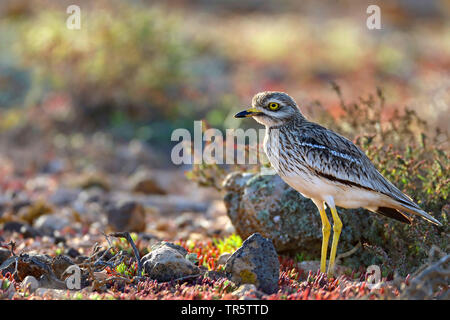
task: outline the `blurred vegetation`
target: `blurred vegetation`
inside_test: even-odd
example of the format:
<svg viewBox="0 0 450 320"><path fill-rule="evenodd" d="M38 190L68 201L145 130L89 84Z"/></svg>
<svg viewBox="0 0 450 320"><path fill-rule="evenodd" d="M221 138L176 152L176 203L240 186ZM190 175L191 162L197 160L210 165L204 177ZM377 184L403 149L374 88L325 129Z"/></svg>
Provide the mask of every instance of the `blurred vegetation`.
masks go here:
<svg viewBox="0 0 450 320"><path fill-rule="evenodd" d="M448 64L450 36L444 5L432 0L427 8L431 18L414 24L415 6L394 1L383 6L384 33L368 32L363 21L353 18L352 12L365 12L364 3L349 8L343 4L329 3L331 9L320 14L311 9L311 2L285 1L278 5L249 1L180 3L176 1L100 1L95 3L80 1L82 12L82 26L80 30L70 30L65 27L67 16L65 3L54 3L42 0L28 1L6 1L0 13L2 33L0 40L5 43L0 56L0 82L5 85L0 88L0 130L4 131L19 127L37 127L41 130L89 132L104 128L125 139L135 138L165 147L172 130L181 127L192 129L192 120L204 119L211 126L221 129L235 125L230 115L244 105L255 92L270 89L280 89L299 97L302 105L309 104L311 99L319 99L329 108L336 108L323 84L335 79L351 85L348 93L353 99L382 81L392 99L401 101L421 91L422 101L430 102L429 91L446 84L440 80L449 75L443 72ZM432 104L442 104L448 97L430 104L429 118L440 125L445 124L445 111Z"/></svg>
<svg viewBox="0 0 450 320"><path fill-rule="evenodd" d="M0 107L20 107L20 103L40 109L47 125L43 128L43 121L36 124L34 114L28 114L21 108L6 109L1 116L0 129L7 130L30 125L41 129L65 132L89 132L95 129L106 129L125 139L136 138L165 146L173 129L180 127L192 127L192 120L205 117L211 124L220 125L234 101L227 92L209 94L202 91L209 80L203 66L216 52L204 41L196 38L184 30L183 16L160 5L150 6L134 5L130 2L115 1L105 6L82 11L82 26L80 30L71 30L65 27L66 12L55 8L28 13L20 19L15 15L6 17L4 27L13 37L10 53L14 58L15 67L7 70L11 73L2 75L12 84L12 89L31 87L13 96L5 90L0 92ZM213 103L216 109L211 112L207 111Z"/></svg>
<svg viewBox="0 0 450 320"><path fill-rule="evenodd" d="M144 11L128 6L112 11L103 11L97 10L85 13L83 17L86 22L86 26L75 32L61 26L61 21L65 21L66 16L60 11L43 11L21 25L20 51L27 66L33 68L39 78L47 80L54 89L70 93L77 100L77 104L87 113L104 112L124 112L129 115L143 116L138 112L145 112L147 117L150 109L155 109L169 117L180 98L181 91L190 75L185 65L191 56L197 54L199 49L180 32L179 19L157 7Z"/></svg>

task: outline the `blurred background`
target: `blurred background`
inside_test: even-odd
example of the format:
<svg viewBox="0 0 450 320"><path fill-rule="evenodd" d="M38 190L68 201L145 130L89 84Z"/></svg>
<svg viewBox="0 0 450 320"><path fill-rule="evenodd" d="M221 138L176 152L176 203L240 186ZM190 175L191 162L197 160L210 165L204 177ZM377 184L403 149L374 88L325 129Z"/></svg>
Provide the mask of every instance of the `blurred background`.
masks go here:
<svg viewBox="0 0 450 320"><path fill-rule="evenodd" d="M87 1L3 0L0 4L0 124L2 156L23 163L22 169L32 165L44 165L50 156L63 152L78 152L88 144L97 144L92 150L83 150L83 161L87 161L110 144L124 142L133 144L125 148L147 148L155 166L167 166L171 147L170 134L176 128L183 127L192 130L194 120L204 119L209 126L221 129L241 125L232 118L233 113L248 105L254 93L264 90L283 90L295 97L306 114L313 118L319 109L339 119L341 103L329 83L338 83L345 99L349 101L368 96L378 88L382 89L386 100L385 116L407 107L415 111L431 126L448 130L450 93L450 2L442 0L357 1L292 1L217 0L121 1ZM66 27L67 7L75 3L81 7L81 30L70 30ZM381 30L368 30L366 8L371 4L378 4L381 9ZM34 164L25 163L28 159L22 152L32 152Z"/></svg>

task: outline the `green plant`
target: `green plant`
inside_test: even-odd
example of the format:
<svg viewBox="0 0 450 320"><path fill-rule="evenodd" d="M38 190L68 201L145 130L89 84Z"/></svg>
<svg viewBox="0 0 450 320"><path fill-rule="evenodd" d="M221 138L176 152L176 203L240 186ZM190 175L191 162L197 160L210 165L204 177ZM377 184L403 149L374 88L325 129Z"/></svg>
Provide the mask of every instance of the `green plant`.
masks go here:
<svg viewBox="0 0 450 320"><path fill-rule="evenodd" d="M228 237L223 239L219 239L215 238L213 240L214 245L219 249L219 253L221 254L226 252L231 253L238 249L238 248L242 246L242 240L240 236L236 234L233 234Z"/></svg>

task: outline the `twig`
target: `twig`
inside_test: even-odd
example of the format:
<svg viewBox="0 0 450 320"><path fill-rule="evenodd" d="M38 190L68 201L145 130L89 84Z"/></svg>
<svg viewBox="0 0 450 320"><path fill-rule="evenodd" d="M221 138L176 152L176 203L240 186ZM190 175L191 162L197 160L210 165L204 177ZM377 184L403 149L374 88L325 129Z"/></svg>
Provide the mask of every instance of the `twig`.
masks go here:
<svg viewBox="0 0 450 320"><path fill-rule="evenodd" d="M338 261L343 258L347 257L355 253L359 248L361 244L359 241L358 244L350 250L346 252L340 254L336 256L336 261Z"/></svg>
<svg viewBox="0 0 450 320"><path fill-rule="evenodd" d="M16 256L15 252L14 252L16 245L16 243L15 242L11 240L8 244L7 242L7 245L10 246L10 251L12 256Z"/></svg>
<svg viewBox="0 0 450 320"><path fill-rule="evenodd" d="M138 266L138 277L141 277L142 271L142 264L140 258L139 252L129 232L115 232L108 235L111 236L119 238L125 238L129 243L132 247L134 252L135 258L137 262Z"/></svg>

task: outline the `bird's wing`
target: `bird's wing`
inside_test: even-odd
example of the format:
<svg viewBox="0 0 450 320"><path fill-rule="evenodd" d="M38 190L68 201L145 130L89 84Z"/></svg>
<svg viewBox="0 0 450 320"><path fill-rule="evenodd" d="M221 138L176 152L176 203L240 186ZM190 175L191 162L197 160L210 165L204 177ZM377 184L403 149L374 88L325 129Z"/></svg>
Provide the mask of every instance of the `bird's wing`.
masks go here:
<svg viewBox="0 0 450 320"><path fill-rule="evenodd" d="M297 148L303 148L303 152L299 152L300 156L306 165L317 174L333 181L366 189L382 193L391 197L400 202L405 202L415 207L419 208L412 200L381 175L374 166L368 157L355 145L349 140L336 133L316 124L310 123L310 127L306 130L301 130L301 134L293 136Z"/></svg>

